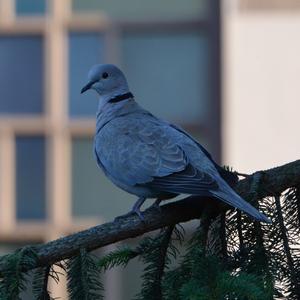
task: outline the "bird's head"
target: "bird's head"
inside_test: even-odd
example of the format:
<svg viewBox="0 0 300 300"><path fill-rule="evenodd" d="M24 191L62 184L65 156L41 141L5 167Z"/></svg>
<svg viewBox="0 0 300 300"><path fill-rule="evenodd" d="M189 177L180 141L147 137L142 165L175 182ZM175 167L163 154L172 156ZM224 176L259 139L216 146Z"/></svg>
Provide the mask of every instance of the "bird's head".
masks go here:
<svg viewBox="0 0 300 300"><path fill-rule="evenodd" d="M127 81L124 75L121 70L114 65L110 64L99 64L93 66L90 70L88 74L88 83L82 88L81 93L83 93L90 89L94 90L101 96L114 96L122 94L129 92Z"/></svg>

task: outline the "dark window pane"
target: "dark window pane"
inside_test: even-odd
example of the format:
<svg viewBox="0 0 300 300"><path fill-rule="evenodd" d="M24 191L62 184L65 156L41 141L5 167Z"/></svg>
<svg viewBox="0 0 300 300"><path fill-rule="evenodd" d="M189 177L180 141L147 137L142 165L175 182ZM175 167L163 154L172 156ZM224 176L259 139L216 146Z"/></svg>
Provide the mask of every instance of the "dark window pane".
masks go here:
<svg viewBox="0 0 300 300"><path fill-rule="evenodd" d="M92 65L99 63L103 63L103 36L98 33L71 33L69 37L69 110L70 116L95 116L97 107L97 95L93 91L89 91L83 95L80 94L80 90L87 82L87 74Z"/></svg>
<svg viewBox="0 0 300 300"><path fill-rule="evenodd" d="M16 0L16 13L19 15L29 15L44 14L46 9L46 0Z"/></svg>
<svg viewBox="0 0 300 300"><path fill-rule="evenodd" d="M0 113L41 113L43 110L43 42L40 36L31 35L29 36L0 36L0 88L1 92L0 103Z"/></svg>
<svg viewBox="0 0 300 300"><path fill-rule="evenodd" d="M185 33L153 33L137 34L129 33L125 34L122 45L124 68L131 90L139 103L156 114L169 120L182 123L198 123L204 120L207 113L207 107L210 103L209 98L209 50L207 37L196 32L187 32Z"/></svg>
<svg viewBox="0 0 300 300"><path fill-rule="evenodd" d="M72 185L73 217L100 217L109 220L113 219L116 216L128 212L136 199L136 197L125 192L116 187L108 180L97 166L93 154L93 143L91 139L87 138L74 138L72 145Z"/></svg>
<svg viewBox="0 0 300 300"><path fill-rule="evenodd" d="M164 21L171 20L184 20L193 19L205 16L207 13L207 0L166 0L162 1L158 0L125 0L73 0L73 10L76 12L101 10L106 13L111 17L119 20L121 19L135 21L149 19L156 20L160 19Z"/></svg>
<svg viewBox="0 0 300 300"><path fill-rule="evenodd" d="M45 219L46 215L46 199L45 186L46 182L45 169L45 139L42 137L16 137L16 158L17 162L16 175L16 187L17 215L17 219L22 220L27 220L34 219L38 220Z"/></svg>

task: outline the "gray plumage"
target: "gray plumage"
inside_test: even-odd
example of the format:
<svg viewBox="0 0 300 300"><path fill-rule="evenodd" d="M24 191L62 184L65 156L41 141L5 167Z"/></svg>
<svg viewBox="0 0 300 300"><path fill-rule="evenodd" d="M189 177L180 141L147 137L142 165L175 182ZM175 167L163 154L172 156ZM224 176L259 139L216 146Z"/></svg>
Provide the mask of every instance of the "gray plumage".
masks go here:
<svg viewBox="0 0 300 300"><path fill-rule="evenodd" d="M115 97L129 93L128 85L124 75L115 65L95 65L89 73L89 83L81 90L94 89L100 95L96 126L96 132L94 142L94 150L98 165L112 182L122 189L139 197L139 201L135 205L133 210L141 216L139 209L146 198L156 198L160 200L174 197L179 194L184 194L214 197L245 212L258 220L270 223L269 219L235 193L222 177L216 164L205 149L186 132L180 128L156 117L139 106L131 96L120 100Z"/></svg>

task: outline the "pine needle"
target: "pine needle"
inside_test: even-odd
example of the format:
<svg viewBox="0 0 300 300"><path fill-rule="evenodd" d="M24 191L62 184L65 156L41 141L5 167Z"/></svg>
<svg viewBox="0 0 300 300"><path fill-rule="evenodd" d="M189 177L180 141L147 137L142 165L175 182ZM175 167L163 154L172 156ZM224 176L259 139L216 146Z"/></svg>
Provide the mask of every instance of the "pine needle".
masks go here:
<svg viewBox="0 0 300 300"><path fill-rule="evenodd" d="M81 249L79 255L72 258L67 262L67 287L70 300L96 300L103 299L102 293L103 291L103 286L101 282L101 276L100 269L97 265L95 261L95 257L87 252L85 249Z"/></svg>
<svg viewBox="0 0 300 300"><path fill-rule="evenodd" d="M144 270L144 274L142 276L143 281L142 286L141 292L136 296L136 299L159 300L163 299L162 280L164 273L165 269L170 262L169 254L174 254L174 248L172 248L170 253L168 250L174 228L174 226L169 226L164 230L155 238L148 237L143 240L139 247L142 253L141 257L146 266Z"/></svg>
<svg viewBox="0 0 300 300"><path fill-rule="evenodd" d="M117 266L121 266L125 267L128 263L130 260L134 258L140 254L140 252L136 250L132 250L132 249L126 246L113 251L112 251L101 258L100 259L98 263L98 266L105 271L112 268Z"/></svg>
<svg viewBox="0 0 300 300"><path fill-rule="evenodd" d="M50 295L48 291L48 283L49 275L51 268L49 265L48 267L42 268L38 268L34 271L33 284L33 294L36 300L49 300L51 299Z"/></svg>
<svg viewBox="0 0 300 300"><path fill-rule="evenodd" d="M6 266L3 272L3 277L0 282L0 291L1 299L12 299L16 300L21 299L19 295L22 291L26 289L27 280L25 271L23 270L32 268L36 263L37 257L34 247L28 247L24 247L12 254L7 255L1 258L1 259Z"/></svg>

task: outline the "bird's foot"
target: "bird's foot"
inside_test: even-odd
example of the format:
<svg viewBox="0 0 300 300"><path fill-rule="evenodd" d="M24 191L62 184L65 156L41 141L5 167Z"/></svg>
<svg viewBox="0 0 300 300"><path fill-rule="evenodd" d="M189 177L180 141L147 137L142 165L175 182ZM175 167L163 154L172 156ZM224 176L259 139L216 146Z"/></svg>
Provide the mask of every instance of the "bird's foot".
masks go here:
<svg viewBox="0 0 300 300"><path fill-rule="evenodd" d="M161 208L160 203L162 200L160 199L156 199L154 203L148 208L152 209L153 208L157 210L161 213L162 212Z"/></svg>
<svg viewBox="0 0 300 300"><path fill-rule="evenodd" d="M137 214L139 218L142 222L145 222L145 219L142 212L138 209L133 209L131 210L127 213L123 215L116 217L115 220L116 221L121 219L124 218L131 216L135 214Z"/></svg>
<svg viewBox="0 0 300 300"><path fill-rule="evenodd" d="M142 197L137 200L132 209L132 210L125 214L121 216L115 218L115 221L121 218L127 217L133 215L133 214L137 214L139 218L142 222L145 222L145 219L142 212L141 213L140 208L146 199L147 198Z"/></svg>

